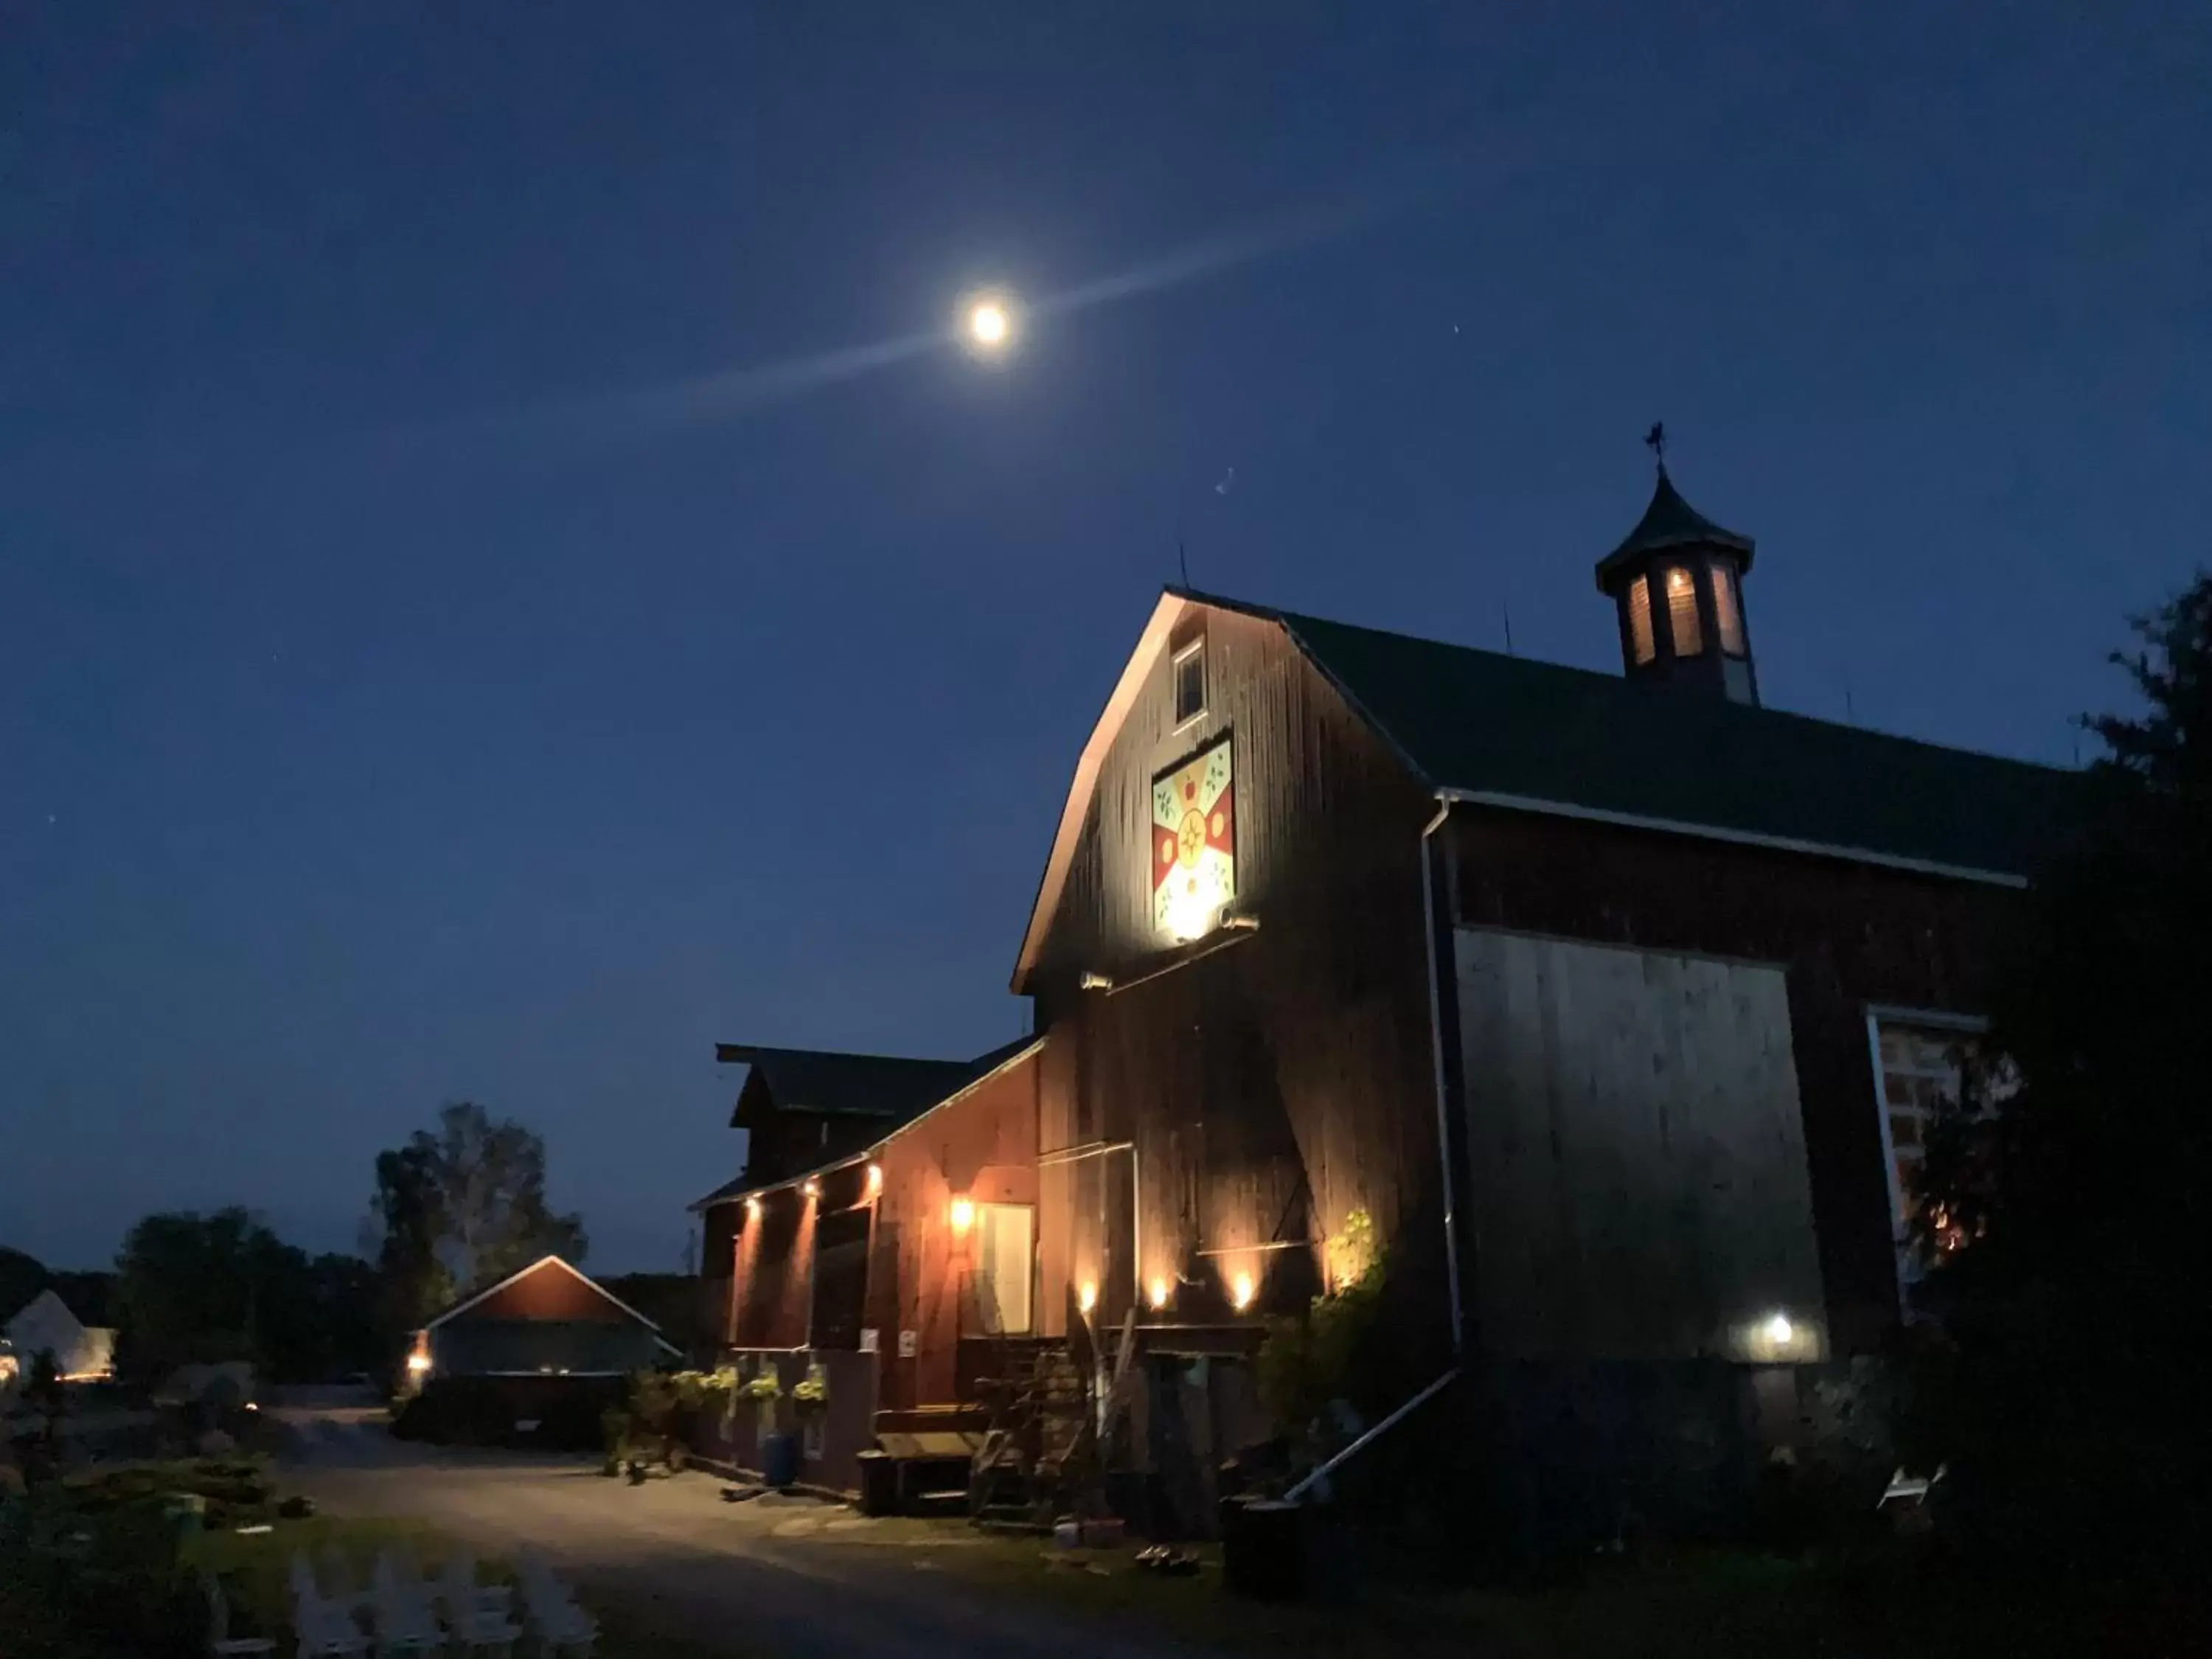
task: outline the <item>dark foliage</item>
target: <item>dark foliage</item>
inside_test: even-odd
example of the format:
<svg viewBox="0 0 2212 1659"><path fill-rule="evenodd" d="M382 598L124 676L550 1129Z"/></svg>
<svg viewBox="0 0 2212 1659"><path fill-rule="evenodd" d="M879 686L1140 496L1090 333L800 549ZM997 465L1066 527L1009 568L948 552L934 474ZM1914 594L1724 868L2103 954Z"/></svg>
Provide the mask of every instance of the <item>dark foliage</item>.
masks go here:
<svg viewBox="0 0 2212 1659"><path fill-rule="evenodd" d="M713 1324L702 1280L695 1274L639 1273L609 1277L599 1281L609 1292L657 1325L663 1336L689 1354L698 1355L711 1352L714 1341Z"/></svg>
<svg viewBox="0 0 2212 1659"><path fill-rule="evenodd" d="M155 1377L188 1363L249 1359L262 1376L279 1382L318 1381L374 1366L380 1350L373 1319L374 1279L368 1263L336 1254L313 1257L283 1242L241 1208L209 1213L178 1212L147 1216L131 1230L118 1260L111 1309L120 1328L118 1364L131 1373Z"/></svg>
<svg viewBox="0 0 2212 1659"><path fill-rule="evenodd" d="M580 1216L551 1212L546 1200L543 1139L516 1121L492 1118L481 1105L463 1102L444 1107L435 1130L416 1131L404 1146L379 1154L368 1249L374 1254L380 1288L380 1310L384 1328L395 1335L415 1328L464 1291L489 1285L550 1252L580 1266L588 1246Z"/></svg>
<svg viewBox="0 0 2212 1659"><path fill-rule="evenodd" d="M2203 1194L2212 1185L2212 576L2203 576L2139 629L2145 648L2120 661L2144 698L2142 713L2087 721L2110 751L2087 774L2088 815L2079 841L2034 891L2031 926L2013 951L1989 1047L2018 1068L1984 1067L1932 1134L1921 1194L1921 1243L1936 1262L1927 1289L1942 1329L1919 1359L1911 1431L1920 1457L1948 1459L1954 1531L1980 1559L2086 1580L2168 1583L2203 1570L2212 1451L2197 1399L2209 1248Z"/></svg>
<svg viewBox="0 0 2212 1659"><path fill-rule="evenodd" d="M11 1317L46 1287L51 1277L44 1265L26 1253L0 1246L0 1322Z"/></svg>

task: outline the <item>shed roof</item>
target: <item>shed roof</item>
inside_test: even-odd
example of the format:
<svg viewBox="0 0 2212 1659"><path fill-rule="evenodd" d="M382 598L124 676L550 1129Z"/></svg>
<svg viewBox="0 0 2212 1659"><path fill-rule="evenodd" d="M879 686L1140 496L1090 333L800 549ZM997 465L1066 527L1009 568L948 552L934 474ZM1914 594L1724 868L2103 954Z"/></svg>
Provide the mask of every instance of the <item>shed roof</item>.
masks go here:
<svg viewBox="0 0 2212 1659"><path fill-rule="evenodd" d="M512 1286L544 1271L562 1272L636 1323L653 1334L660 1346L677 1355L682 1352L659 1336L659 1328L654 1322L628 1304L556 1254L549 1254L526 1267L463 1297L426 1322L422 1328L427 1332L443 1327Z"/></svg>
<svg viewBox="0 0 2212 1659"><path fill-rule="evenodd" d="M994 1048L970 1061L957 1063L960 1075L949 1085L897 1115L883 1115L880 1122L881 1138L884 1139L939 1108L964 1097L990 1078L1036 1051L1042 1045L1042 1037L1030 1035ZM695 1213L750 1192L791 1186L859 1162L870 1154L864 1152L839 1158L772 1182L757 1181L743 1173L714 1189L688 1207ZM922 1062L933 1065L956 1064L949 1062ZM833 1054L834 1059L859 1058Z"/></svg>
<svg viewBox="0 0 2212 1659"><path fill-rule="evenodd" d="M767 1107L777 1111L798 1111L904 1121L998 1065L1027 1039L969 1060L932 1060L738 1044L717 1044L717 1060L749 1065L753 1069L732 1112L731 1127L746 1127L756 1085L765 1092Z"/></svg>

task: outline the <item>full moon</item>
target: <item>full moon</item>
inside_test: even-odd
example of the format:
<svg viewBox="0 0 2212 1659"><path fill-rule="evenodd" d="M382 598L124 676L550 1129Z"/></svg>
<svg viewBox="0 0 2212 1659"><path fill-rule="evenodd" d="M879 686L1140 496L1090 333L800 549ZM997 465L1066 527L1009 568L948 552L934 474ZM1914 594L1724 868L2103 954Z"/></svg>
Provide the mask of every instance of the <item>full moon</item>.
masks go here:
<svg viewBox="0 0 2212 1659"><path fill-rule="evenodd" d="M1011 331L1010 319L1004 306L997 301L988 301L976 303L971 309L969 317L969 330L972 339L980 345L992 347L1003 344Z"/></svg>

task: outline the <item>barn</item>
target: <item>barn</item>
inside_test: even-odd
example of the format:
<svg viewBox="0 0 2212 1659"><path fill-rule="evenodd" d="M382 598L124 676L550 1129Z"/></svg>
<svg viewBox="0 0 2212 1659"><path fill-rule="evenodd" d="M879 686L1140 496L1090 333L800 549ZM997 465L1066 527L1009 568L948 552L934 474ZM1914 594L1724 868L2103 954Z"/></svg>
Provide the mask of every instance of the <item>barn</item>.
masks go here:
<svg viewBox="0 0 2212 1659"><path fill-rule="evenodd" d="M398 1431L428 1440L508 1441L597 1446L600 1440L599 1414L619 1400L629 1373L674 1364L684 1357L657 1326L557 1255L550 1255L456 1303L415 1332L407 1357Z"/></svg>
<svg viewBox="0 0 2212 1659"><path fill-rule="evenodd" d="M1129 1427L1122 1446L1163 1528L1203 1528L1220 1458L1267 1431L1252 1365L1268 1321L1387 1261L1406 1399L1435 1401L1396 1433L1483 1433L1518 1527L1550 1536L1604 1529L1626 1508L1686 1524L1738 1501L1761 1461L1818 1431L1816 1402L1864 1373L1916 1315L1905 1234L1921 1132L1983 1030L2004 929L2072 799L2068 774L1762 708L1745 588L1755 544L1692 509L1662 467L1644 516L1595 568L1622 651L1623 673L1600 674L1176 588L1163 592L1077 762L1013 970L1038 1035L984 1090L967 1084L853 1151L845 1186L826 1168L782 1187L725 1189L731 1335L866 1353L886 1409L976 1405L979 1376L1042 1365L1003 1356L1009 1338L1113 1372Z"/></svg>

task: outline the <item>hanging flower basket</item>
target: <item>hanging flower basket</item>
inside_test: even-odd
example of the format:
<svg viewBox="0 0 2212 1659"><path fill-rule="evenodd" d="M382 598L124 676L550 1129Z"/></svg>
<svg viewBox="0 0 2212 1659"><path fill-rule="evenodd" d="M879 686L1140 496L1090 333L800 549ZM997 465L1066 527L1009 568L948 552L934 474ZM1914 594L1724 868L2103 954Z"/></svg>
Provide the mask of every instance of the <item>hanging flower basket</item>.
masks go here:
<svg viewBox="0 0 2212 1659"><path fill-rule="evenodd" d="M791 1393L794 1403L802 1412L817 1412L826 1408L828 1392L826 1371L820 1364L811 1364L805 1376L793 1386Z"/></svg>

